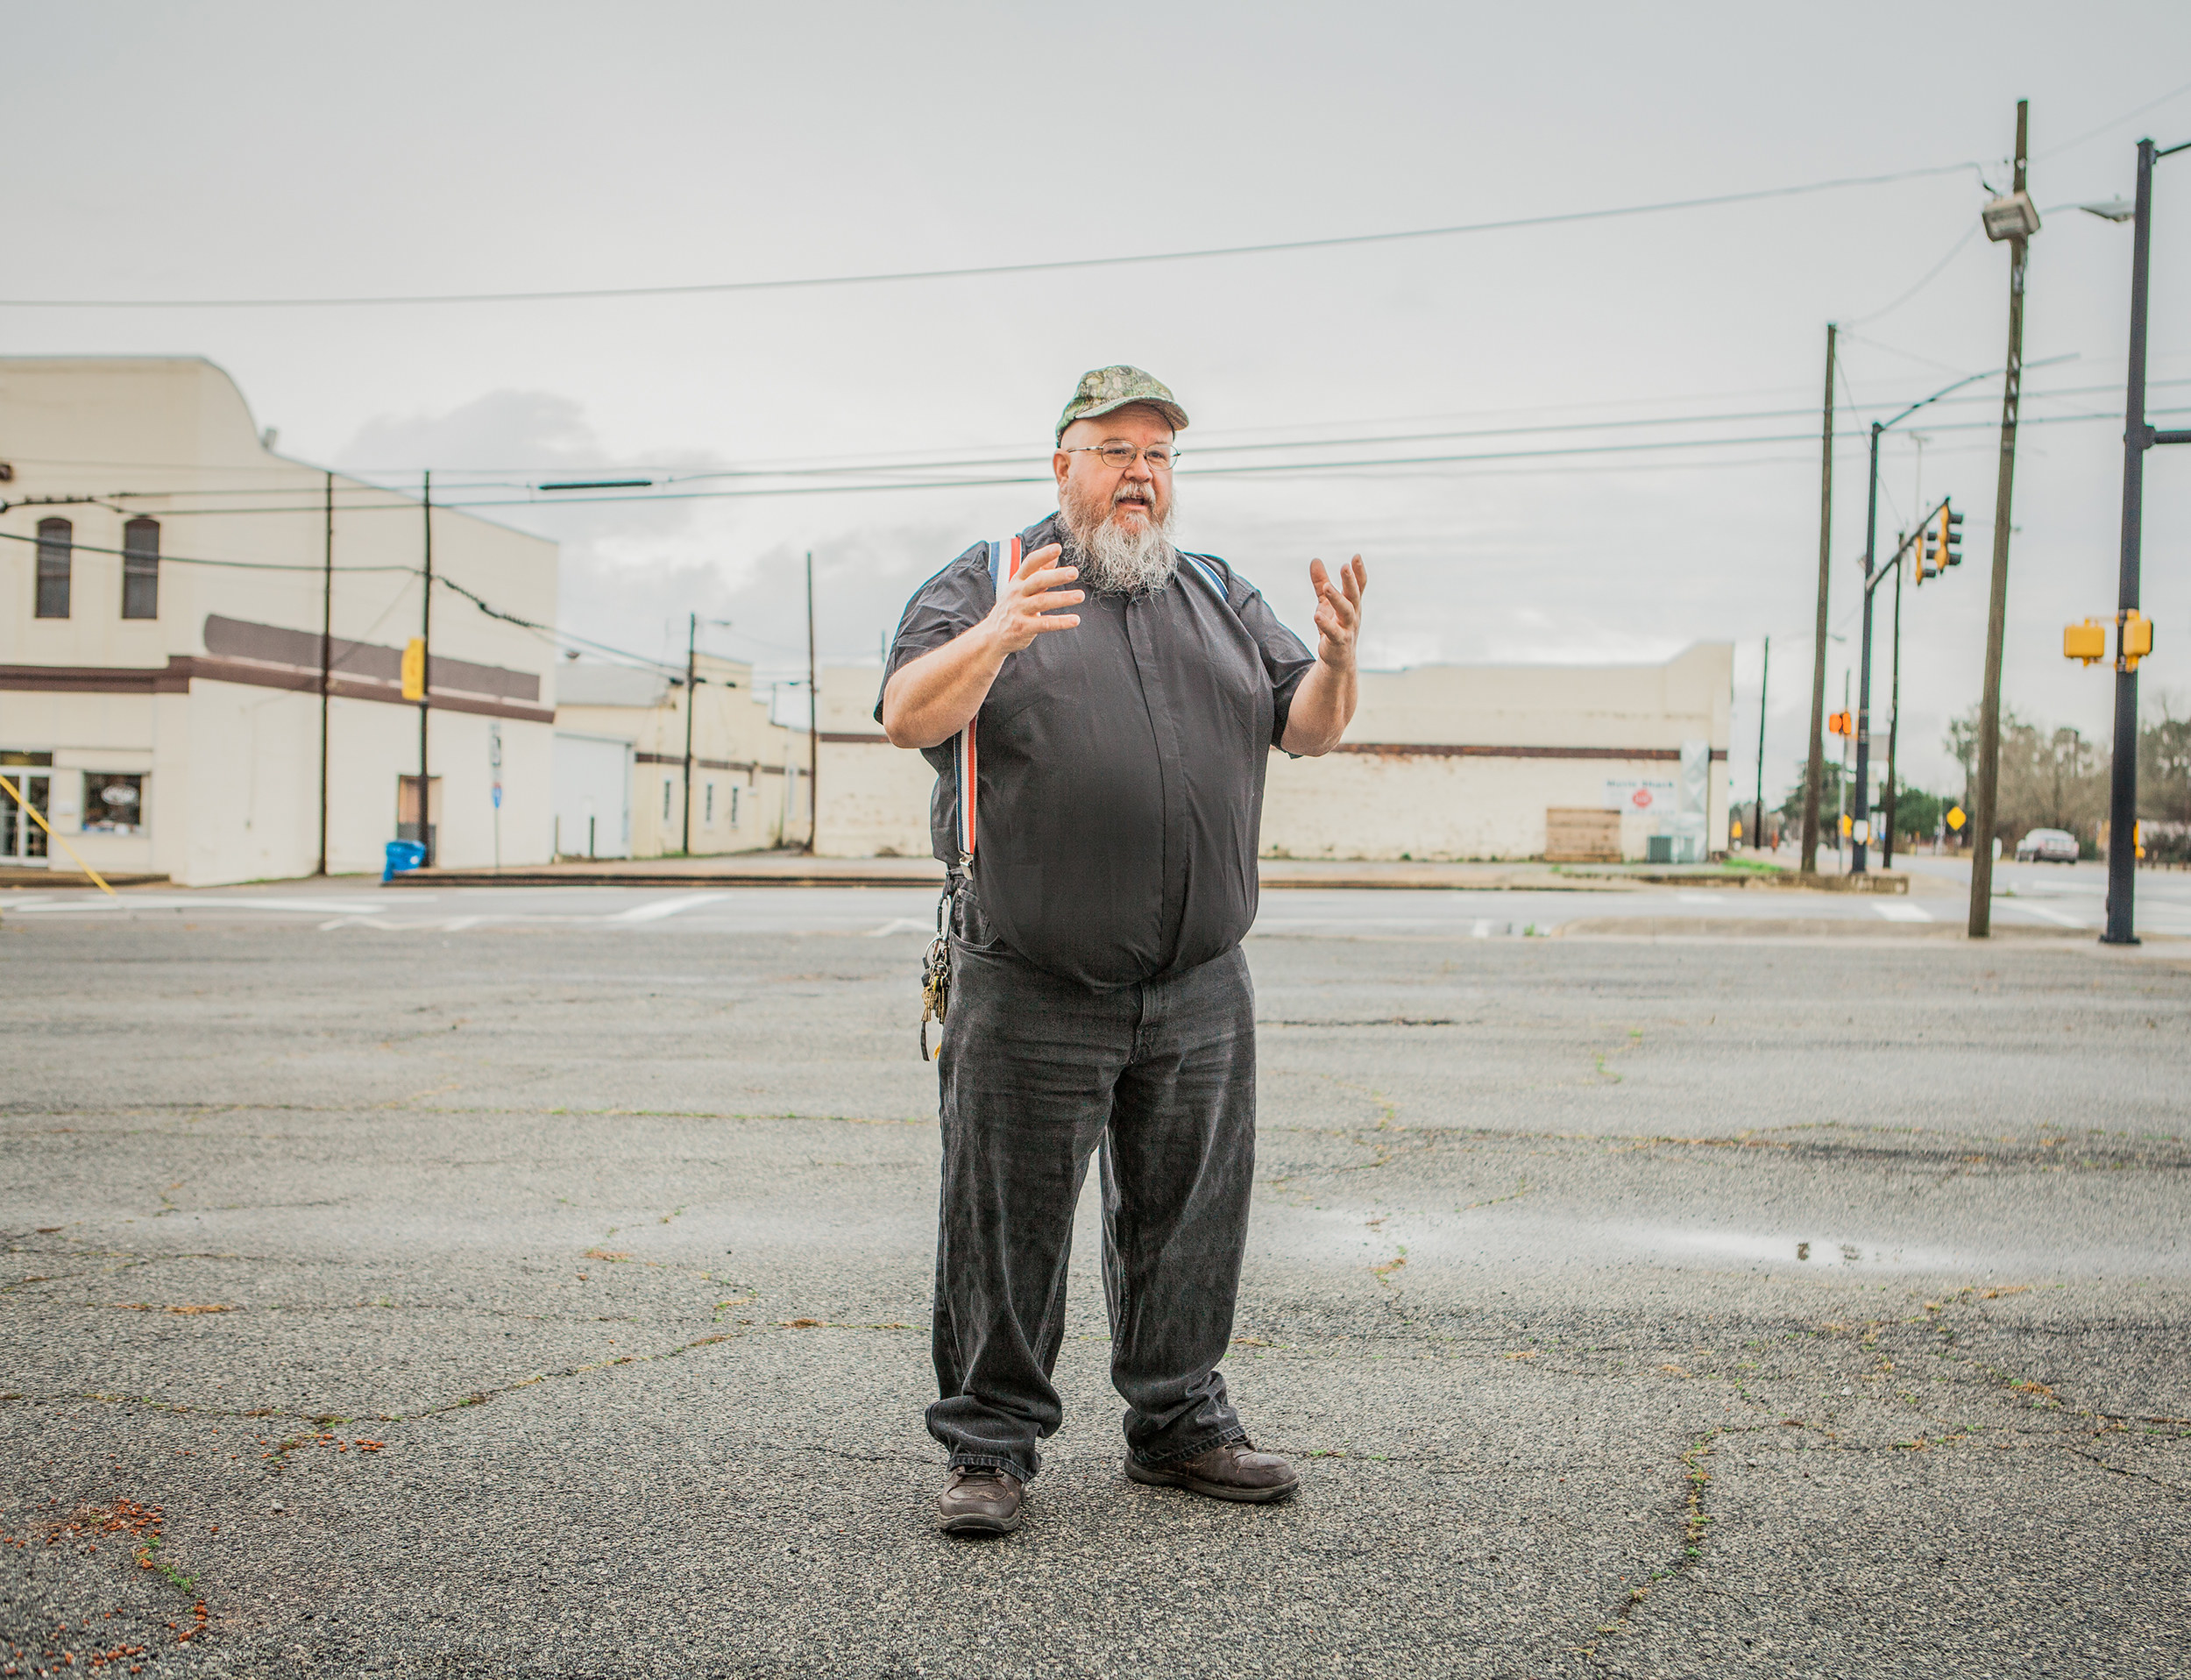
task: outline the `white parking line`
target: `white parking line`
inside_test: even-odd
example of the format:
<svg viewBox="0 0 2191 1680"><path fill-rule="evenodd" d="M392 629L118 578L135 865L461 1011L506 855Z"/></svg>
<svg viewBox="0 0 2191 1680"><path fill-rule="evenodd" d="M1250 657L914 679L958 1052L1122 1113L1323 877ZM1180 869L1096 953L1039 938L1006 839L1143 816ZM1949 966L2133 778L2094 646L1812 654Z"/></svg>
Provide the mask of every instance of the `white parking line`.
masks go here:
<svg viewBox="0 0 2191 1680"><path fill-rule="evenodd" d="M1872 907L1875 914L1887 920L1905 923L1930 923L1934 919L1928 911L1917 904L1892 903L1875 903Z"/></svg>
<svg viewBox="0 0 2191 1680"><path fill-rule="evenodd" d="M720 892L684 892L617 912L606 919L622 924L642 924L662 920L697 907L728 897L730 894Z"/></svg>
<svg viewBox="0 0 2191 1680"><path fill-rule="evenodd" d="M1489 918L1478 918L1472 923L1471 929L1471 937L1477 939L1488 939L1491 925Z"/></svg>
<svg viewBox="0 0 2191 1680"><path fill-rule="evenodd" d="M932 925L916 918L894 918L870 931L869 937L882 937L904 932L925 933L931 931Z"/></svg>
<svg viewBox="0 0 2191 1680"><path fill-rule="evenodd" d="M110 898L100 894L8 901L5 907L11 913L56 913L90 911L181 910L208 914L227 910L278 911L300 914L372 916L391 908L386 901L298 897L257 897L169 894L126 894Z"/></svg>

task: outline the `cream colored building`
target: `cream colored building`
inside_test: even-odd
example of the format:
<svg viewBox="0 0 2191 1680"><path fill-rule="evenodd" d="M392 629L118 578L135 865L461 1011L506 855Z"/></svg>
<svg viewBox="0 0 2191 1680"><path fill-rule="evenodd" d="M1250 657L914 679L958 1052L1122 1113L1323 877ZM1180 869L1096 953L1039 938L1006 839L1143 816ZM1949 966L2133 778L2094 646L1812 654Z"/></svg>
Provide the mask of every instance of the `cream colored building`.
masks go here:
<svg viewBox="0 0 2191 1680"><path fill-rule="evenodd" d="M313 874L323 854L330 873L378 871L401 822L415 823L422 709L401 697L401 649L423 629L425 519L420 500L276 455L226 373L196 358L0 358L0 763L95 868L205 884ZM556 620L557 547L466 514L436 508L432 525L434 576L426 730L428 816L438 862L457 866L540 863L550 856L555 656L542 635L483 613L469 596L539 625ZM0 794L0 867L70 867Z"/></svg>
<svg viewBox="0 0 2191 1680"><path fill-rule="evenodd" d="M1615 812L1621 855L1645 858L1652 835L1691 839L1698 856L1727 848L1732 644L1700 642L1658 665L1445 665L1363 673L1358 712L1342 747L1319 760L1272 755L1262 826L1262 854L1276 858L1379 860L1530 859L1545 854L1549 811ZM818 853L840 856L928 854L927 802L934 777L919 754L891 748L871 718L880 672L847 667L822 673Z"/></svg>
<svg viewBox="0 0 2191 1680"><path fill-rule="evenodd" d="M656 857L685 852L686 690L682 676L581 660L560 668L556 719L556 851L566 857ZM755 693L751 665L704 656L697 659L698 698L692 714L690 854L696 855L750 851L805 843L808 817L807 734L771 722L769 699Z"/></svg>

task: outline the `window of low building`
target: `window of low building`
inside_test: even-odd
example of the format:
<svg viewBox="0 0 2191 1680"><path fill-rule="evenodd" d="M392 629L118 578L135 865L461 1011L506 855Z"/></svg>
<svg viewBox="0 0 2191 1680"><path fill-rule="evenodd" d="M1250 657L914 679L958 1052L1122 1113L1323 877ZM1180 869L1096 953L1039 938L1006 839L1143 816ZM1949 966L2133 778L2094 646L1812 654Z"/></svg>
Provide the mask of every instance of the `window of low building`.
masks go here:
<svg viewBox="0 0 2191 1680"><path fill-rule="evenodd" d="M741 789L734 783L729 788L729 806L728 818L730 826L735 827L741 825Z"/></svg>
<svg viewBox="0 0 2191 1680"><path fill-rule="evenodd" d="M671 805L674 784L666 778L663 785L663 797L662 820L666 824L671 819Z"/></svg>
<svg viewBox="0 0 2191 1680"><path fill-rule="evenodd" d="M714 805L715 784L711 777L705 784L704 822L712 826L714 820L713 811Z"/></svg>
<svg viewBox="0 0 2191 1680"><path fill-rule="evenodd" d="M69 520L49 517L39 521L37 529L36 587L35 617L67 620L70 615L70 594L73 553L73 527Z"/></svg>
<svg viewBox="0 0 2191 1680"><path fill-rule="evenodd" d="M126 521L124 530L122 618L150 620L158 617L160 547L160 528L157 520L141 516Z"/></svg>
<svg viewBox="0 0 2191 1680"><path fill-rule="evenodd" d="M145 776L140 774L85 773L82 827L85 833L136 834L145 831Z"/></svg>

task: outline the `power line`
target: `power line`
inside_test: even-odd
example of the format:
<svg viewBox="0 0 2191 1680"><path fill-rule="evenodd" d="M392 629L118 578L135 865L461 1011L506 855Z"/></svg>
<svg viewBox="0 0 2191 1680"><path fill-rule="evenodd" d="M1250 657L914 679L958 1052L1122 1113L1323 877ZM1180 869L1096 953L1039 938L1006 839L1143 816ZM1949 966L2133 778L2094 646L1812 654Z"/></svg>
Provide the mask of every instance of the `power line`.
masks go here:
<svg viewBox="0 0 2191 1680"><path fill-rule="evenodd" d="M1690 450L1749 448L1806 441L1816 434L1805 432L1564 446L1543 449L1450 452L1403 457L1237 464L1181 470L1179 478L1192 480L1279 473L1303 473L1634 454L1652 454ZM947 489L964 490L1054 483L1052 473L1032 473L867 483L801 484L574 496L547 504L530 498L452 500L445 505L451 510L631 503L642 504L838 494L867 494ZM164 510L163 517L232 516L295 511L288 508L217 507ZM2031 417L2026 426L2121 421L2120 414L2098 412ZM1988 419L1932 425L1931 432L1989 429L1995 423ZM1836 442L1860 440L1868 434L1861 430L1838 430ZM2173 408L2151 410L2156 416L2191 411ZM390 502L384 508L415 507L410 502ZM369 503L362 511L380 511Z"/></svg>
<svg viewBox="0 0 2191 1680"><path fill-rule="evenodd" d="M1237 467L1197 465L1211 456L1315 449L1351 449L1446 439L1473 439L1592 433L1796 418L1813 412L1804 408L1455 429L1351 437L1331 436L1208 446L1190 451L1182 478L1244 470ZM826 467L750 467L665 475L648 494L559 496L550 501L532 496L498 500L447 501L446 507L551 507L582 502L676 500L666 486L724 478L803 478L905 472L961 472L973 468L1025 466L1030 475L1006 480L932 480L934 487L957 487L989 482L1039 482L1034 455L1023 453L1003 457L846 464ZM220 486L102 493L108 500L131 501L227 496L310 496L310 506L233 507L168 507L159 510L163 517L318 513L323 487L302 485L274 487ZM372 502L352 500L337 504L341 512L415 510L416 500L384 486L356 485L346 487L352 495L396 496L403 500ZM2115 392L2117 386L2097 384L2025 393L2032 401L2060 401ZM532 489L526 481L500 478L455 485L456 491L498 488ZM1684 445L1705 446L1784 441L1776 437L1682 440ZM1898 408L1899 402L1858 403L1851 394L1846 408L1852 415ZM916 478L864 487L879 489L930 487L932 481ZM1976 395L1943 398L1941 406L1964 406L1992 400ZM2191 385L2191 378L2151 381L2149 390ZM1280 464L1337 469L1355 462Z"/></svg>
<svg viewBox="0 0 2191 1680"><path fill-rule="evenodd" d="M1727 206L1980 170L1982 166L1968 160L1874 175L1837 178L1736 193L1427 228L1146 253L908 271L652 286L452 294L208 299L0 299L0 308L52 309L206 309L358 308L613 300L794 290L1027 274L1271 254L1430 239Z"/></svg>
<svg viewBox="0 0 2191 1680"><path fill-rule="evenodd" d="M153 556L162 564L181 564L261 571L301 572L322 575L329 569L321 564L294 564L182 556L162 553ZM396 565L379 566L337 566L331 569L338 575L366 573L416 573L419 568ZM65 545L72 550L117 556L131 556L131 551L76 541L72 535ZM0 530L0 539L23 543L42 543L49 539ZM288 513L290 509L256 510Z"/></svg>

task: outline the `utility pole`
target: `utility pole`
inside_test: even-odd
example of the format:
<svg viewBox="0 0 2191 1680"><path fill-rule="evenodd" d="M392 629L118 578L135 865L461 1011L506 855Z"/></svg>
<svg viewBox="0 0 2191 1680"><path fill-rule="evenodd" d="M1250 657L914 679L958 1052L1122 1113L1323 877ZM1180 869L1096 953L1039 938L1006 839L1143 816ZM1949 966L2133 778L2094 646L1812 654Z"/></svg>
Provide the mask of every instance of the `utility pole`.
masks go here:
<svg viewBox="0 0 2191 1680"><path fill-rule="evenodd" d="M1762 664L1761 673L1760 721L1754 817L1755 831L1752 836L1753 848L1762 849L1765 833L1762 804L1762 789L1765 752L1767 700L1769 670L1769 651L1770 639L1769 635L1764 638Z"/></svg>
<svg viewBox="0 0 2191 1680"><path fill-rule="evenodd" d="M2138 726L2137 661L2125 654L2124 637L2140 601L2143 456L2156 444L2191 444L2191 430L2157 431L2145 420L2146 354L2152 174L2157 159L2185 150L2191 141L2158 152L2152 138L2139 141L2138 152L2117 619L2117 648L2108 857L2109 882L2105 943L2135 945L2134 909L2137 831Z"/></svg>
<svg viewBox="0 0 2191 1680"><path fill-rule="evenodd" d="M805 849L809 855L815 854L819 818L818 780L819 757L819 697L817 681L812 555L810 549L805 556L805 565L809 712L809 771L808 791L810 809L809 832Z"/></svg>
<svg viewBox="0 0 2191 1680"><path fill-rule="evenodd" d="M1837 326L1827 323L1821 475L1820 529L1809 744L1804 796L1799 873L1816 873L1824 755L1826 670L1828 634L1833 439L1833 415Z"/></svg>
<svg viewBox="0 0 2191 1680"><path fill-rule="evenodd" d="M1991 887L1997 790L2000 697L2012 507L2012 491L2022 367L2022 348L2028 230L2035 230L2036 216L2031 230L2005 233L2010 250L2010 315L1996 493L1986 659L1980 713L1970 892L1967 932L1972 938L1989 937ZM2018 101L2011 199L2025 201L2028 150L2028 101Z"/></svg>
<svg viewBox="0 0 2191 1680"><path fill-rule="evenodd" d="M1891 663L1890 734L1888 747L1885 802L1885 831L1883 841L1882 868L1892 869L1895 842L1897 800L1897 748L1898 739L1899 677L1899 627L1904 559L1898 551L1896 564Z"/></svg>
<svg viewBox="0 0 2191 1680"><path fill-rule="evenodd" d="M689 857L691 854L691 790L697 684L697 613L689 613L688 655L684 698L685 723L683 773L683 853Z"/></svg>
<svg viewBox="0 0 2191 1680"><path fill-rule="evenodd" d="M334 475L330 470L325 473L323 586L323 622L319 684L320 713L319 795L319 837L316 874L321 876L328 875L329 850L330 698L331 670L331 604L334 519Z"/></svg>
<svg viewBox="0 0 2191 1680"><path fill-rule="evenodd" d="M1849 761L1852 734L1844 734L1835 831L1835 850L1843 873L1848 872L1849 860L1843 856L1844 818L1847 817L1850 798L1849 785L1850 781ZM1842 710L1846 713L1851 710L1850 692L1851 673L1844 670L1844 705Z"/></svg>
<svg viewBox="0 0 2191 1680"><path fill-rule="evenodd" d="M422 691L419 705L419 764L417 818L420 842L425 849L424 862L430 867L436 861L432 840L429 744L431 668L430 630L433 580L432 507L430 494L430 469L423 473L423 576L422 606L422 639L424 655L422 668Z"/></svg>

